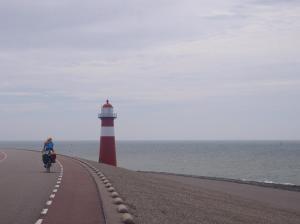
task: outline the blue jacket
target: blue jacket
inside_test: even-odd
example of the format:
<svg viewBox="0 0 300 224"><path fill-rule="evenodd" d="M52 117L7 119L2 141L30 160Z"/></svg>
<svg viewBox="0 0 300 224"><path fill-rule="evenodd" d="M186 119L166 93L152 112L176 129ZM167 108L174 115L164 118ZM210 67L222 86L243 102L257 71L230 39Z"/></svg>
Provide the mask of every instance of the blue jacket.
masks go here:
<svg viewBox="0 0 300 224"><path fill-rule="evenodd" d="M53 150L54 146L53 142L47 142L46 144L45 142L44 149L46 151L48 151Z"/></svg>

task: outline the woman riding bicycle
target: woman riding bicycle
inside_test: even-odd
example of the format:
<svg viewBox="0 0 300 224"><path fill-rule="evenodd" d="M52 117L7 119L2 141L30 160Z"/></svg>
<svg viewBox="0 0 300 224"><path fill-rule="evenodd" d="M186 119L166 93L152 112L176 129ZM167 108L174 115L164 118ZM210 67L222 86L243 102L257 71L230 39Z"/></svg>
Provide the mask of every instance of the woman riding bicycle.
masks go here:
<svg viewBox="0 0 300 224"><path fill-rule="evenodd" d="M44 146L42 152L43 153L43 157L44 167L46 167L50 160L51 163L51 155L54 154L54 143L52 142L52 138L49 138L45 141Z"/></svg>

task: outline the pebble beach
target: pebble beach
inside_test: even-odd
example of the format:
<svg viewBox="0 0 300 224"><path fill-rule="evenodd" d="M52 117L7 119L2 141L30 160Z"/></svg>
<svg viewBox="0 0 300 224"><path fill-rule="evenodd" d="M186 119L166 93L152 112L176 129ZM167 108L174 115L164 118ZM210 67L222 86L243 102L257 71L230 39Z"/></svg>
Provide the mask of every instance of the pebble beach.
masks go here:
<svg viewBox="0 0 300 224"><path fill-rule="evenodd" d="M122 168L118 168L91 161L86 161L100 170L109 180L123 199L134 219L134 223L139 224L154 224L158 223L171 224L175 223L196 224L229 223L233 224L238 223L268 223L272 224L293 223L300 223L300 193L297 189L278 189L278 186L270 187L220 180L156 173L137 172Z"/></svg>

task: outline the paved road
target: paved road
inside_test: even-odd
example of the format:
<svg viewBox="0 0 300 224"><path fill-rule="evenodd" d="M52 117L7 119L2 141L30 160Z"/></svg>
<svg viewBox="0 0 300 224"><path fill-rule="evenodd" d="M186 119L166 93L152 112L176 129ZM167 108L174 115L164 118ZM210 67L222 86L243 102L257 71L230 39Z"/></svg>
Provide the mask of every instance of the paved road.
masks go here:
<svg viewBox="0 0 300 224"><path fill-rule="evenodd" d="M28 224L35 223L50 194L55 183L56 179L59 174L59 166L55 165L52 173L46 173L42 165L40 153L20 150L0 150L0 224Z"/></svg>
<svg viewBox="0 0 300 224"><path fill-rule="evenodd" d="M57 157L63 165L63 173L62 182L57 192L52 204L49 208L49 212L45 217L42 224L64 224L68 223L77 224L99 224L104 223L104 220L100 201L95 182L94 181L88 172L79 162L72 159L61 156Z"/></svg>
<svg viewBox="0 0 300 224"><path fill-rule="evenodd" d="M96 185L89 173L79 162L67 157L57 156L60 163L56 163L53 168L51 173L46 173L42 165L40 153L36 152L20 150L0 150L0 224L33 224L37 223L48 224L64 224L68 223L77 224L99 224L104 223L103 213L101 208L100 197L97 190ZM52 199L50 194L55 195ZM50 200L51 202L47 205Z"/></svg>

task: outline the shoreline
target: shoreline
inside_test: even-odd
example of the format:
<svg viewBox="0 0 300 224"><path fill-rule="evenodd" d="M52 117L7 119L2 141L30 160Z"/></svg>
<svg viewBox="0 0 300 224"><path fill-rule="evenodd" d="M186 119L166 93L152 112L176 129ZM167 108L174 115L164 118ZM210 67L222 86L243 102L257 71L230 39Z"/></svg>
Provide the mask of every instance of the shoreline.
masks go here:
<svg viewBox="0 0 300 224"><path fill-rule="evenodd" d="M260 181L254 180L246 180L242 178L237 179L224 177L205 176L190 174L176 173L160 171L142 170L135 170L124 167L117 167L120 168L125 169L136 172L144 173L168 175L187 177L197 178L207 180L223 181L235 183L252 185L257 186L269 188L271 188L283 190L300 192L300 184L286 183L280 183L271 181L267 182ZM85 160L94 162L98 162L96 161L85 158L64 154L57 153L57 155L67 156L68 157ZM16 148L6 148L4 149L13 150L25 150L39 152L41 151L38 149Z"/></svg>
<svg viewBox="0 0 300 224"><path fill-rule="evenodd" d="M249 180L235 179L223 177L219 177L201 176L189 174L182 174L166 172L148 171L143 171L139 170L135 172L145 173L156 174L167 175L178 176L196 178L206 180L222 181L236 183L240 184L244 184L262 187L277 189L283 190L300 192L300 185L293 184L287 183L289 184L279 183L271 183L255 181Z"/></svg>
<svg viewBox="0 0 300 224"><path fill-rule="evenodd" d="M163 223L167 224L180 223L185 223L194 224L199 223L208 224L212 223L221 224L241 224L264 223L268 224L295 223L300 223L300 196L298 188L288 188L284 185L277 185L248 182L236 180L185 175L154 172L133 171L125 168L115 167L88 160L84 160L100 170L106 177L123 199L134 219L136 224L150 224Z"/></svg>

